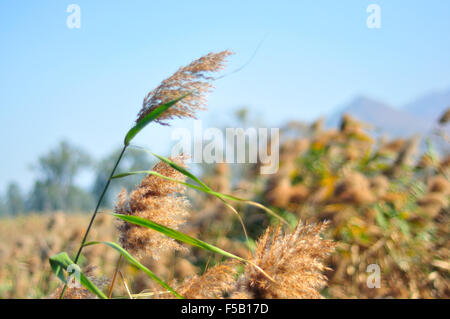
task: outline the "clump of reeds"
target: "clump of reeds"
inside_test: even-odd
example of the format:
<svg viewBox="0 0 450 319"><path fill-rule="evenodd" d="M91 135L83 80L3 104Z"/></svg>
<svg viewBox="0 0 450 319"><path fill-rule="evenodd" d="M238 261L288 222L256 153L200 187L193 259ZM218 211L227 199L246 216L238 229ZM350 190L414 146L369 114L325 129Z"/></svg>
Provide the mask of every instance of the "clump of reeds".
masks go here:
<svg viewBox="0 0 450 319"><path fill-rule="evenodd" d="M450 199L449 174L449 155L444 151L438 154L429 140L427 153L416 159L419 141L417 137L391 140L382 137L376 144L366 132L367 126L346 115L342 120L339 130L321 128L318 122L305 133L298 134L296 140L300 143L307 139L306 148L298 152L294 152L292 157L283 156L283 150L291 149L293 136L280 137L281 142L280 168L278 172L264 181L263 203L269 203L288 216L294 215L298 218L307 218L317 222L326 219L331 221L328 233L338 244L338 253L333 255L331 262L334 271L327 272L330 278L327 293L332 297L447 297L449 284L447 259L449 255L447 239L449 235L448 216ZM378 264L383 271L381 289L368 289L366 281L368 277L366 269L369 264ZM447 122L445 113L441 121L442 126ZM293 196L294 187L298 192L297 196Z"/></svg>
<svg viewBox="0 0 450 319"><path fill-rule="evenodd" d="M153 121L163 124L167 124L166 120L174 118L195 117L195 112L204 108L206 102L205 96L212 87L211 81L214 79L211 74L220 70L224 67L225 58L231 54L228 50L217 53L210 53L181 68L171 76L165 80L155 89L151 91L145 96L142 106L135 124L126 134L123 148L114 166L102 192L73 262L77 263L85 246L100 244L97 242L87 242L87 238L93 225L104 196L107 191L116 170L132 139L146 126ZM126 199L126 194L122 193L116 209L117 215L140 217L149 217L162 223L157 225L164 227L177 227L180 223L174 216L180 217L185 214L184 207L187 203L184 199L169 196L178 186L158 182L156 176L151 176L142 182L141 186L130 195L130 199ZM120 241L124 247L139 255L150 251L156 258L155 249L162 249L167 246L178 247L174 241L165 241L149 232L124 223L120 228L121 236ZM62 253L50 258L53 268L64 267L71 261L67 254ZM113 286L120 266L122 255L118 261L109 294L111 296ZM129 257L126 251L122 252L115 243L105 243ZM98 295L105 297L101 291L93 285L90 289ZM157 279L166 288L176 294L171 288L161 280ZM63 287L60 298L64 296L67 286ZM160 211L167 209L168 213L165 217ZM152 201L151 196L159 197L157 201ZM159 167L163 171L167 171L167 167ZM132 259L135 264L140 265L136 260ZM150 274L150 270L145 270ZM160 212L156 212L159 208Z"/></svg>
<svg viewBox="0 0 450 319"><path fill-rule="evenodd" d="M120 276L129 297L133 296L120 269L123 258L140 270L172 296L179 298L219 298L225 294L250 298L315 298L320 296L319 290L325 283L323 260L334 244L319 237L324 225L315 226L299 224L293 233L283 234L281 225L274 230L270 226L257 245L257 250L252 258L247 259L179 231L181 225L187 221L189 203L184 194L187 186L219 199L221 204L232 211L239 221L247 242L249 241L244 222L240 214L229 202L234 201L245 203L263 210L274 218L289 224L286 220L268 208L256 202L221 193L230 189L226 180L227 166L219 166L217 172L223 179L215 182L216 190L207 185L186 169L183 155L172 158L152 154L161 160L149 171L128 172L114 175L116 169L131 141L146 125L153 121L166 125L168 120L175 118L194 118L196 111L205 109L205 95L212 87L213 73L223 69L225 58L231 54L230 51L208 54L181 68L146 95L135 124L126 135L123 149L106 184L73 262L65 251L49 258L53 271L61 277L61 269L68 271L68 266L77 263L83 248L103 244L120 253L107 295L102 290L103 283L99 283L91 275L81 273L83 288L77 289L62 287L55 292L62 298L89 298L93 296L112 298L116 276ZM227 257L228 261L210 268L201 276L193 276L173 288L140 262L149 258L154 260L178 250L187 251L179 242ZM105 193L112 179L143 173L147 174L141 182L129 195L124 189L120 194L112 215L118 218L119 245L113 242L97 241L86 242ZM245 264L244 273L236 280L238 262ZM296 198L302 194L297 186L295 190ZM231 241L224 237L217 241L222 243ZM186 183L187 177L196 184ZM155 292L154 296L163 295Z"/></svg>

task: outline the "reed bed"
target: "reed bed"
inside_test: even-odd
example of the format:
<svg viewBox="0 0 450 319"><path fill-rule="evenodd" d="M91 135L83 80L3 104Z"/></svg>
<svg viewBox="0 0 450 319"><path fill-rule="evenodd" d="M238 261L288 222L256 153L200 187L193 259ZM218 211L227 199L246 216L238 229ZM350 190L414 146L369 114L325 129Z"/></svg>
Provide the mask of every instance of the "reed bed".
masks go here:
<svg viewBox="0 0 450 319"><path fill-rule="evenodd" d="M322 120L308 126L293 121L281 130L280 169L276 174L265 176L257 174L259 163L239 171L240 179L236 180L234 168L222 163L200 178L190 172L183 155L167 158L138 147L160 160L154 167L132 172L116 172L117 165L128 148L135 147L130 141L149 124L169 125L172 118L195 118L196 112L206 108L206 93L211 92L214 73L222 69L230 51L207 54L179 70L146 95L135 124L124 137L124 146L92 216L56 214L2 220L0 224L0 298L59 298L301 298L446 298L450 297L449 258L449 158L435 152L431 144L423 154L418 154L418 139L376 140L368 134L368 127L348 115L344 116L339 129L324 129ZM114 211L101 210L101 203L111 180L125 178L131 175L142 175L142 180L131 193L119 192ZM368 287L369 265L378 265L380 272L380 288ZM74 263L79 266L82 287L67 286ZM448 116L443 115L440 126L446 124Z"/></svg>

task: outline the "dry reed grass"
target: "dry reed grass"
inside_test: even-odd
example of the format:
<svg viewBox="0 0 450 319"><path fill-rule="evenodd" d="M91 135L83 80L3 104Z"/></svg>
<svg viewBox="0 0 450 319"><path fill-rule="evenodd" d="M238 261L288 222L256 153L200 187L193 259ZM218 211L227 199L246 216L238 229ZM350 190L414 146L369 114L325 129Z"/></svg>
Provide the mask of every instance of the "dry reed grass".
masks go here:
<svg viewBox="0 0 450 319"><path fill-rule="evenodd" d="M257 175L253 168L244 174L250 180L232 184L230 168L225 164L218 165L210 176L205 176L215 190L242 197L258 198L298 226L292 231L284 230L268 217L253 209L238 205L254 238L258 238L248 264L243 265L234 261L224 261L208 252L196 249L188 252L181 244L153 230L119 220L116 230L111 216L99 215L90 235L96 239L110 241L119 236L120 244L159 276L171 281L178 292L188 298L283 298L360 297L433 298L450 296L449 235L450 157L437 158L431 151L417 158L418 138L375 141L366 131L368 126L345 114L339 129L325 130L321 120L308 127L291 123L282 130L283 134L294 131L294 137L282 140L279 172L269 178ZM0 227L0 298L58 296L61 290L47 265L48 258L59 251L73 251L81 240L87 216L57 214L1 220ZM190 196L195 213L190 215L184 186L148 174L129 196L124 191L119 195L115 213L141 217L212 243L235 255L247 256L247 247L237 220L218 200L198 195ZM205 107L205 95L212 87L210 74L222 68L229 51L209 54L180 69L145 97L137 122L160 105L187 93L191 93L156 120L163 125L172 118L195 117L195 112ZM114 271L116 253L101 246L93 246L83 252L81 265L98 285L103 286L105 280L97 279ZM173 297L162 292L160 287L132 266L124 265L125 278L132 292L152 292L141 296L160 298ZM381 288L371 289L367 284L369 264L378 264L381 269ZM185 176L165 163L158 163L152 170L179 181L185 181ZM92 298L92 294L83 288L66 290L66 298ZM115 293L125 295L124 286L118 286ZM439 120L442 125L448 122L448 112ZM94 263L99 268L95 274L88 271ZM183 158L173 158L178 165L182 165ZM304 225L299 220L310 221Z"/></svg>

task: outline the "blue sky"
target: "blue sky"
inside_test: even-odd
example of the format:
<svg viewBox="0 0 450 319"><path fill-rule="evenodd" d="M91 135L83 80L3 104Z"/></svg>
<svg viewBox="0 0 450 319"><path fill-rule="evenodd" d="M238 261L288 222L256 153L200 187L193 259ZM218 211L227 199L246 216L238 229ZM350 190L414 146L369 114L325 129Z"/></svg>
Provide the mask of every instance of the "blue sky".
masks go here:
<svg viewBox="0 0 450 319"><path fill-rule="evenodd" d="M212 126L228 122L236 107L247 106L273 127L289 119L309 120L332 111L356 95L365 94L395 105L402 105L428 91L450 88L450 2L438 0L422 1L379 0L313 1L121 1L80 0L62 1L0 1L0 126L2 157L0 168L0 192L9 181L16 180L27 190L35 176L29 167L38 157L64 138L84 148L99 159L121 144L123 136L134 120L145 94L179 67L208 52L229 49L236 53L230 60L228 70L232 71L248 61L261 39L265 39L253 60L242 70L217 82L215 91L210 97L209 110L199 116ZM170 128L148 127L135 141L161 153L169 152ZM370 29L366 27L367 6L373 3L381 5L382 29ZM72 2L81 7L81 29L70 29L66 27L67 7ZM189 121L175 121L174 126L190 126Z"/></svg>

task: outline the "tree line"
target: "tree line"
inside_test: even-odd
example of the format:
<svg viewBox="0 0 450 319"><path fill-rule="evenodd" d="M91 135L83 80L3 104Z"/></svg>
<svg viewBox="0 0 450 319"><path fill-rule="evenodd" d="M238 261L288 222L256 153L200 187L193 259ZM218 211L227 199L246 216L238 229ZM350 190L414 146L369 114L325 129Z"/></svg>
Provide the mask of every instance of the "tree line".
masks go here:
<svg viewBox="0 0 450 319"><path fill-rule="evenodd" d="M42 156L31 167L36 177L31 189L27 192L23 191L17 182L10 182L4 193L0 195L0 216L9 216L21 214L57 211L78 212L92 210L106 182L115 160L119 156L120 149L115 150L104 158L96 161L84 150L66 141L62 141L58 145ZM153 165L144 151L129 149L118 167L118 172L147 169ZM131 189L139 182L139 176L130 176L120 182L113 180L110 189L106 195L102 204L110 209L114 204L114 196L122 188ZM94 176L89 186L85 187L78 186L76 182L78 177L84 172L93 172Z"/></svg>

